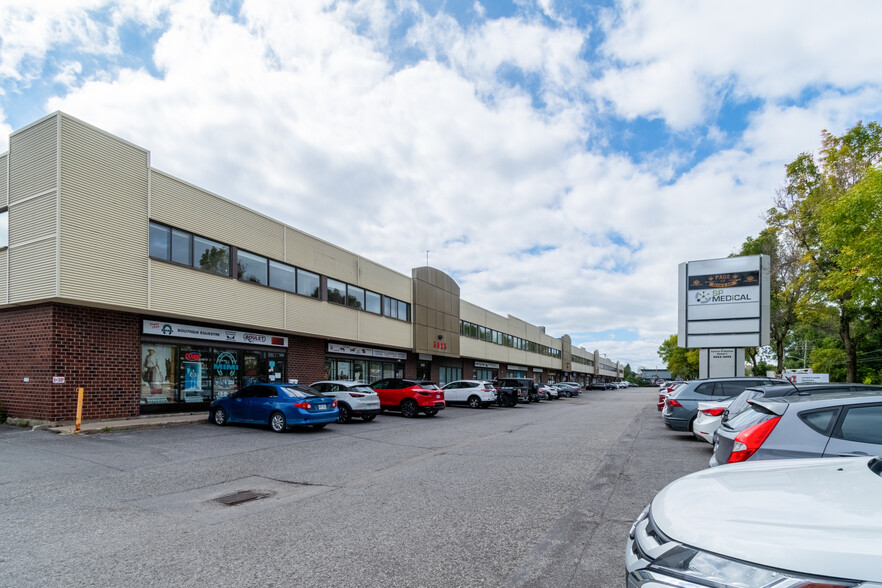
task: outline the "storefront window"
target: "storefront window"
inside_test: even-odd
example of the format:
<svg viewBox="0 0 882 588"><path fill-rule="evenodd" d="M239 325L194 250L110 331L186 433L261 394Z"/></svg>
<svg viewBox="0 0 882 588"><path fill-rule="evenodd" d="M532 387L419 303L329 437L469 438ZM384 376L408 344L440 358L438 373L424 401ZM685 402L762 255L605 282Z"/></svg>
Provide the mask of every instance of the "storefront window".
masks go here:
<svg viewBox="0 0 882 588"><path fill-rule="evenodd" d="M369 367L369 376L367 380L368 383L372 383L377 381L381 379L382 375L382 367L381 363L377 362L370 362Z"/></svg>
<svg viewBox="0 0 882 588"><path fill-rule="evenodd" d="M368 362L364 361L353 361L353 372L352 379L358 381L367 381Z"/></svg>
<svg viewBox="0 0 882 588"><path fill-rule="evenodd" d="M213 369L214 384L213 387L214 398L220 398L225 397L238 390L239 363L237 350L216 350L214 358Z"/></svg>
<svg viewBox="0 0 882 588"><path fill-rule="evenodd" d="M266 354L267 358L267 380L270 382L284 382L284 372L285 354L270 352Z"/></svg>
<svg viewBox="0 0 882 588"><path fill-rule="evenodd" d="M423 380L431 380L431 362L427 361L417 361L417 378Z"/></svg>
<svg viewBox="0 0 882 588"><path fill-rule="evenodd" d="M176 391L175 383L177 382L173 346L154 344L144 344L142 348L141 371L141 398L143 404L164 404L175 401Z"/></svg>
<svg viewBox="0 0 882 588"><path fill-rule="evenodd" d="M189 403L194 402L207 402L211 400L211 363L212 355L209 349L196 348L182 345L179 350L181 365L180 372L183 378L181 384L182 400Z"/></svg>
<svg viewBox="0 0 882 588"><path fill-rule="evenodd" d="M446 367L441 366L439 370L439 385L443 386L451 382L462 379L462 368Z"/></svg>
<svg viewBox="0 0 882 588"><path fill-rule="evenodd" d="M261 352L245 352L242 365L242 380L241 382L243 387L253 384L263 382L267 380L266 371L266 367L264 364L264 354Z"/></svg>
<svg viewBox="0 0 882 588"><path fill-rule="evenodd" d="M489 369L482 369L476 368L475 371L475 376L474 376L476 380L483 380L492 381L496 379L497 375L496 371Z"/></svg>

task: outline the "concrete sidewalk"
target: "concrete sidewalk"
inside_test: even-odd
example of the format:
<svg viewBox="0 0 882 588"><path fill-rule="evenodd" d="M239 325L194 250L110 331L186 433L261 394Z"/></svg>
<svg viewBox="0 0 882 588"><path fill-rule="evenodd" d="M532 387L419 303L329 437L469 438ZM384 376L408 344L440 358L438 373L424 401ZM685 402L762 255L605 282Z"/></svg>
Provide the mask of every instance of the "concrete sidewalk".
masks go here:
<svg viewBox="0 0 882 588"><path fill-rule="evenodd" d="M69 424L46 427L47 430L64 435L101 433L150 427L171 426L207 422L208 418L207 410L203 412L151 415L147 415L125 419L103 420L98 420L86 422L81 422L79 433L75 433L75 424Z"/></svg>

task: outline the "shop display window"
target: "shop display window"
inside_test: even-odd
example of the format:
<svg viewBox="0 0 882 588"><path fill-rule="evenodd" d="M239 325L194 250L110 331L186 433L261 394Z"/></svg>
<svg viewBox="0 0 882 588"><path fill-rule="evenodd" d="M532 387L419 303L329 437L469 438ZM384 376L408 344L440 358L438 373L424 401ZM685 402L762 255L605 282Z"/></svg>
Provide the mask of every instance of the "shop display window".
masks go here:
<svg viewBox="0 0 882 588"><path fill-rule="evenodd" d="M142 346L141 371L141 403L146 404L163 404L174 402L176 398L176 387L177 375L175 356L176 347L172 346L156 344L146 344Z"/></svg>

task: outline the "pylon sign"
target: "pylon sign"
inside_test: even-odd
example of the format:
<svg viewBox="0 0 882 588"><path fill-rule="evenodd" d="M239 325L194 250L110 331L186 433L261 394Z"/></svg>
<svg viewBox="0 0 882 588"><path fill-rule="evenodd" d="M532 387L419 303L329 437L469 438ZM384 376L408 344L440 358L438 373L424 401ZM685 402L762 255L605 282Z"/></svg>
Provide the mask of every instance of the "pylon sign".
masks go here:
<svg viewBox="0 0 882 588"><path fill-rule="evenodd" d="M739 348L769 345L770 281L770 260L768 255L757 255L686 262L679 264L679 295L678 346L690 348Z"/></svg>

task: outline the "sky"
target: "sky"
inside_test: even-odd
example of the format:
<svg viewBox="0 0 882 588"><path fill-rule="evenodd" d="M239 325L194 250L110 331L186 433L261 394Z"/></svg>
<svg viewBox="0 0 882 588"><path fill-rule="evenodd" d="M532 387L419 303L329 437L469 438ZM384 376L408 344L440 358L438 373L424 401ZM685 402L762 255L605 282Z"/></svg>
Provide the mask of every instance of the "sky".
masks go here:
<svg viewBox="0 0 882 588"><path fill-rule="evenodd" d="M761 230L788 163L804 152L817 153L822 129L838 135L860 121L882 120L882 68L877 35L882 28L882 3L877 1L755 0L558 1L554 0L0 0L0 153L8 150L8 134L58 109L150 150L152 166L405 274L427 262L458 282L462 298L496 313L517 317L635 369L663 367L656 350L677 328L677 267L680 262L725 257Z"/></svg>

